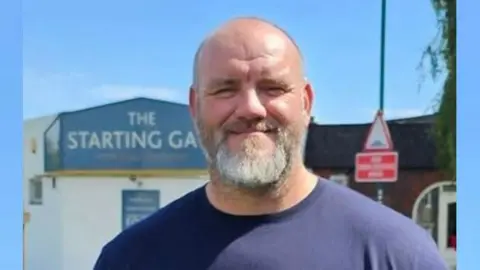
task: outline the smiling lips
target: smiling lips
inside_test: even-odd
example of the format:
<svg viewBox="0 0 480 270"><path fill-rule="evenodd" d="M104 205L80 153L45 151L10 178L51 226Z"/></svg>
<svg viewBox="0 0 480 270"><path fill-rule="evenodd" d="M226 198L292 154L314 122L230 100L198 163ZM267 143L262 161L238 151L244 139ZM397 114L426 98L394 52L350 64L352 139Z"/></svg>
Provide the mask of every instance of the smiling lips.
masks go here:
<svg viewBox="0 0 480 270"><path fill-rule="evenodd" d="M227 132L231 134L238 135L242 134L261 133L273 133L277 131L277 129L275 128L261 129L253 127L251 128L241 129L231 130L233 129L228 129Z"/></svg>
<svg viewBox="0 0 480 270"><path fill-rule="evenodd" d="M278 131L278 128L274 124L266 122L262 122L253 124L241 123L235 123L230 125L225 128L226 132L232 134L237 135L241 134L262 133L273 133Z"/></svg>

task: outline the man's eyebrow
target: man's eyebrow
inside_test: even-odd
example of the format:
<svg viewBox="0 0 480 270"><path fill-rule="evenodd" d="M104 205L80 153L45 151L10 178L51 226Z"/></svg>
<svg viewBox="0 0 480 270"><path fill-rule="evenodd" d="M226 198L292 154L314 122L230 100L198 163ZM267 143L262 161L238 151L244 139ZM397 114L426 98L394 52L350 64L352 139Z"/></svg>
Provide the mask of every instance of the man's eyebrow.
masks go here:
<svg viewBox="0 0 480 270"><path fill-rule="evenodd" d="M285 82L285 80L281 77L266 77L258 80L259 83L265 83L280 84L284 84Z"/></svg>
<svg viewBox="0 0 480 270"><path fill-rule="evenodd" d="M210 88L222 86L229 86L238 85L240 82L241 81L236 79L230 78L217 78L211 80L207 83L207 87Z"/></svg>
<svg viewBox="0 0 480 270"><path fill-rule="evenodd" d="M282 76L278 77L267 77L260 79L259 79L257 83L260 84L276 85L284 87L291 87L292 85L292 83L290 83Z"/></svg>

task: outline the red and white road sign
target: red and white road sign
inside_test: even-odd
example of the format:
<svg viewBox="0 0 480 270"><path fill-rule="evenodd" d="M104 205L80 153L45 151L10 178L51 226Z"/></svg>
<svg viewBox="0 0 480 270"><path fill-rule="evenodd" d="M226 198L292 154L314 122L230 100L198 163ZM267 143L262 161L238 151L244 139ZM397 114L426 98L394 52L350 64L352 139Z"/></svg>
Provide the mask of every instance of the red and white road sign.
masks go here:
<svg viewBox="0 0 480 270"><path fill-rule="evenodd" d="M383 114L380 110L376 115L374 120L369 130L368 135L364 143L363 151L389 151L393 150L393 145L389 129L387 123L384 121Z"/></svg>
<svg viewBox="0 0 480 270"><path fill-rule="evenodd" d="M363 151L357 154L355 160L355 181L361 183L396 182L398 175L398 153L393 150L393 144L389 130L387 125L383 118L383 114L379 110L371 126L367 137L365 141Z"/></svg>
<svg viewBox="0 0 480 270"><path fill-rule="evenodd" d="M355 171L355 176L356 182L364 183L389 182L393 182L397 181L398 173L398 156L397 152L382 152L376 151L378 152L365 152L356 154Z"/></svg>

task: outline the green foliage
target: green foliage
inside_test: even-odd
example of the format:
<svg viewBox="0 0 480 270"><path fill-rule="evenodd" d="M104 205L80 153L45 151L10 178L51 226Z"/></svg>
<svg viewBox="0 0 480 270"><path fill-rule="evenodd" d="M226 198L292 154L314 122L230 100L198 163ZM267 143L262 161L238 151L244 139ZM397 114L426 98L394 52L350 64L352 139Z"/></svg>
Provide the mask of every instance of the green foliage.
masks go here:
<svg viewBox="0 0 480 270"><path fill-rule="evenodd" d="M441 166L452 179L455 179L456 171L456 0L431 0L438 22L438 34L428 46L424 53L422 60L428 59L432 78L435 79L440 75L445 75L445 79L437 106L437 115L435 125L435 136L437 147L438 160Z"/></svg>

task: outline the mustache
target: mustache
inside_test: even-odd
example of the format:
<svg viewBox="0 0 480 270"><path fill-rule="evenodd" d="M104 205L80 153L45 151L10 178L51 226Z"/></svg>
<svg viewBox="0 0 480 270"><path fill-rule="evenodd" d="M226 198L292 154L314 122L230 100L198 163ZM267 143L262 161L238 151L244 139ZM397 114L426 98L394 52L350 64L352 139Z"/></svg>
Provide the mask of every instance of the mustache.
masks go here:
<svg viewBox="0 0 480 270"><path fill-rule="evenodd" d="M233 133L235 134L251 132L276 132L282 127L275 121L271 120L251 121L241 120L237 120L230 123L225 124L222 129L226 133Z"/></svg>

